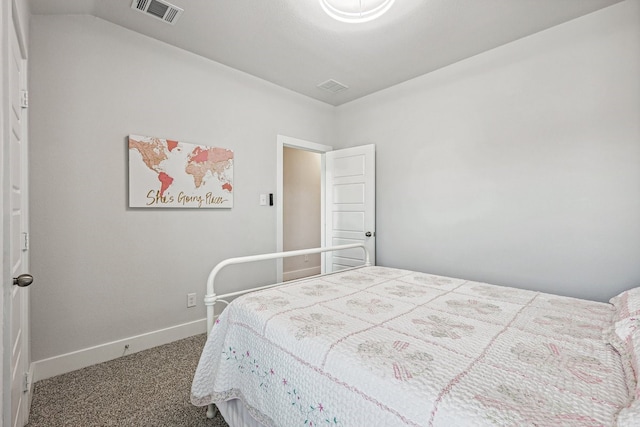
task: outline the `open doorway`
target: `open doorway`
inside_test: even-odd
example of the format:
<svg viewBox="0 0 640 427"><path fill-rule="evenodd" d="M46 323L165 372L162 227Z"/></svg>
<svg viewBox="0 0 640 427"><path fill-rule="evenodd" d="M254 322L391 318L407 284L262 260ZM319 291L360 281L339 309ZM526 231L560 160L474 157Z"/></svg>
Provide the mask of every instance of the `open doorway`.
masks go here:
<svg viewBox="0 0 640 427"><path fill-rule="evenodd" d="M285 250L284 243L284 231L285 227L284 212L284 196L285 192L284 179L284 165L285 149L294 149L293 154L308 153L313 153L317 155L320 163L320 222L313 225L303 223L305 218L301 216L303 227L311 233L318 233L315 235L320 235L320 244L311 247L325 246L324 225L325 227L325 169L325 153L333 150L333 147L312 142L281 135L277 136L277 191L276 202L277 212L276 239L277 251L281 252ZM276 261L277 282L284 282L284 262L281 258ZM303 267L295 267L299 264L288 265L289 272L297 271L295 269L305 270L304 264L311 264L311 256L309 256L309 261L305 262L303 256L301 263ZM320 273L324 272L324 254L320 254ZM288 279L291 280L295 274L288 274ZM293 218L290 213L289 219Z"/></svg>
<svg viewBox="0 0 640 427"><path fill-rule="evenodd" d="M294 147L283 147L283 250L288 251L309 248L321 247L321 214L322 210L321 195L321 154ZM287 258L283 260L283 281L293 280L320 274L321 270L321 254L312 254L298 257Z"/></svg>
<svg viewBox="0 0 640 427"><path fill-rule="evenodd" d="M276 238L277 252L284 251L284 157L284 149L288 147L320 154L320 185L321 203L320 215L321 219L319 226L321 247L346 243L363 242L368 252L370 262L375 266L375 146L372 144L335 150L330 146L323 145L285 136L277 135L277 182L276 205L277 209ZM322 274L351 266L361 265L364 260L364 254L360 251L356 254L349 250L329 252L320 255ZM276 262L277 282L283 282L283 260L279 258ZM312 231L316 226L304 225Z"/></svg>

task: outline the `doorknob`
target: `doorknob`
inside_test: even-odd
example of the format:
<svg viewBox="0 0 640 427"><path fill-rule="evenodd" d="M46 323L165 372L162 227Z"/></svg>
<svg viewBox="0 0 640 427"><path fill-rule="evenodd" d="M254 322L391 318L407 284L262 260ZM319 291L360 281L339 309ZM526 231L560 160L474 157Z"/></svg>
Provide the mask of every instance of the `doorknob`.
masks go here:
<svg viewBox="0 0 640 427"><path fill-rule="evenodd" d="M26 287L33 283L33 276L29 274L22 274L17 277L13 279L13 285L16 285L20 287Z"/></svg>
<svg viewBox="0 0 640 427"><path fill-rule="evenodd" d="M368 231L365 233L366 238L367 237L371 237L373 234L372 232Z"/></svg>

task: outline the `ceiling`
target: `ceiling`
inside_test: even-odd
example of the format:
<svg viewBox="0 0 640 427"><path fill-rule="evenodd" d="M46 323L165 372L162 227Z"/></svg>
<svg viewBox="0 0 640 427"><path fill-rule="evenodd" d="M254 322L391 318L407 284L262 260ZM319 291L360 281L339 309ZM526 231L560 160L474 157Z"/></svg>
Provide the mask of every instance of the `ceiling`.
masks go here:
<svg viewBox="0 0 640 427"><path fill-rule="evenodd" d="M168 0L185 11L174 26L132 9L132 0L29 0L33 14L89 14L210 59L331 105L340 105L423 74L616 3L622 0L397 0L389 12L377 20L360 24L347 24L336 21L326 15L317 0ZM348 86L346 91L332 93L316 87L330 78Z"/></svg>

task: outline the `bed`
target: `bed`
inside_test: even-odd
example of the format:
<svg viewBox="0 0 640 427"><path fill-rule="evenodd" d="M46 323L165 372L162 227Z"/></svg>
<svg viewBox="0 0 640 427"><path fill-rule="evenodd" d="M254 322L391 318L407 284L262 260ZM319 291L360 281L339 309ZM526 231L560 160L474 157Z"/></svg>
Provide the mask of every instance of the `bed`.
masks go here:
<svg viewBox="0 0 640 427"><path fill-rule="evenodd" d="M191 402L199 406L216 404L231 427L242 426L577 426L640 426L640 392L637 383L640 330L640 287L624 292L608 304L392 268L365 266L259 289L233 300L215 320L210 316L210 332L192 383ZM256 257L229 259L217 266L209 277L207 303L210 308L218 299L213 291L214 275L225 266ZM273 258L298 255L304 251L268 255Z"/></svg>

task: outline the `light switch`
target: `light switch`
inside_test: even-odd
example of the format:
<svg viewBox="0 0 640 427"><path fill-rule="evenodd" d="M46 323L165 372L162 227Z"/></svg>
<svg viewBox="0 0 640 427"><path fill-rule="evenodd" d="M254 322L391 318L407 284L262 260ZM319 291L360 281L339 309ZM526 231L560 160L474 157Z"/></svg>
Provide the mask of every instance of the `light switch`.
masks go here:
<svg viewBox="0 0 640 427"><path fill-rule="evenodd" d="M260 194L260 200L259 204L262 206L266 206L267 204L267 195L265 194Z"/></svg>

